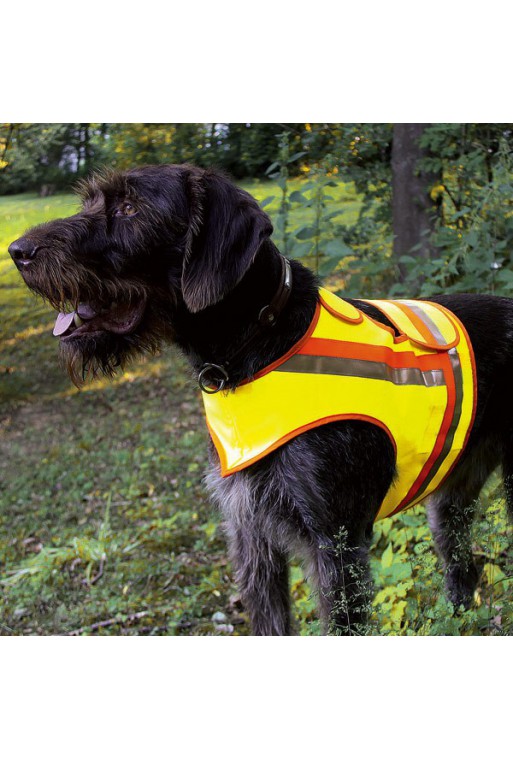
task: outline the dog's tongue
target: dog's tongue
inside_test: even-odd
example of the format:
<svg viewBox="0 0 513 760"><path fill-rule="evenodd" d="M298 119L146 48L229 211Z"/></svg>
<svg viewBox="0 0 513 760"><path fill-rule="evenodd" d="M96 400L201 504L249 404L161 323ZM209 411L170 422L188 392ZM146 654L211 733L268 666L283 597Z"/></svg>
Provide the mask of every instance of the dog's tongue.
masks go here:
<svg viewBox="0 0 513 760"><path fill-rule="evenodd" d="M71 326L76 322L75 318L78 317L82 320L88 320L93 319L96 315L96 313L90 305L86 303L82 303L78 305L77 310L69 313L60 312L56 320L53 331L54 336L58 337L66 333Z"/></svg>
<svg viewBox="0 0 513 760"><path fill-rule="evenodd" d="M69 313L62 312L58 314L52 334L57 337L66 337L71 334L79 327L89 322L90 326L86 324L79 334L86 334L92 330L109 332L122 335L132 332L140 322L144 314L146 303L146 299L142 298L136 303L120 304L116 303L108 310L103 309L98 312L88 303L80 303L76 310Z"/></svg>
<svg viewBox="0 0 513 760"><path fill-rule="evenodd" d="M61 312L58 316L55 323L53 330L53 335L57 337L63 335L67 331L69 327L73 324L76 312L74 311L70 313L65 313Z"/></svg>

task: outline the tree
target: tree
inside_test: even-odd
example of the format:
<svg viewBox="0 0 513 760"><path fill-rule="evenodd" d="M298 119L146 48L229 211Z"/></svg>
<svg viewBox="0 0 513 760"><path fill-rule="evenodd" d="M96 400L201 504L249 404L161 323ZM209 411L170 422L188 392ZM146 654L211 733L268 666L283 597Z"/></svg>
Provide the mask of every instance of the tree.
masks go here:
<svg viewBox="0 0 513 760"><path fill-rule="evenodd" d="M410 124L394 124L393 132L391 162L392 178L392 206L393 252L402 280L407 276L407 266L401 261L401 257L414 255L428 261L434 253L433 238L436 227L439 204L432 199L432 188L441 183L440 173L423 169L420 162L428 156L428 150L421 146L421 139L429 124Z"/></svg>
<svg viewBox="0 0 513 760"><path fill-rule="evenodd" d="M98 129L98 125L86 124L20 123L22 124L3 124L0 134L0 155L2 159L0 166L0 194L36 190L41 191L42 187L58 189L68 188L78 178L88 172L93 164L94 154L94 134Z"/></svg>

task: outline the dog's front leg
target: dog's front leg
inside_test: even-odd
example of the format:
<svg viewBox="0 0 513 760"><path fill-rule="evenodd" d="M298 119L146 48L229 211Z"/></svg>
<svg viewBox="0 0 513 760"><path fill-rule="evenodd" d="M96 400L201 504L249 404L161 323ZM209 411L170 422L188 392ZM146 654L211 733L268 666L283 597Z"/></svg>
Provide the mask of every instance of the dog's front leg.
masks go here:
<svg viewBox="0 0 513 760"><path fill-rule="evenodd" d="M291 619L287 554L278 540L279 535L285 533L283 520L277 517L283 494L276 488L270 496L268 486L273 476L268 472L263 480L245 472L236 473L228 478L222 478L218 467L215 462L206 477L206 486L223 516L224 529L227 536L231 561L242 603L249 616L253 635L291 635Z"/></svg>
<svg viewBox="0 0 513 760"><path fill-rule="evenodd" d="M231 559L242 602L250 618L252 633L259 636L291 635L291 620L288 569L287 557L281 550L271 545L255 524L228 528Z"/></svg>
<svg viewBox="0 0 513 760"><path fill-rule="evenodd" d="M323 625L324 632L336 635L366 635L367 625L372 606L373 586L368 560L367 545L357 547L349 542L347 531L341 529L337 534L334 541L327 542L320 537L311 554L309 579L317 590L319 601L319 610Z"/></svg>

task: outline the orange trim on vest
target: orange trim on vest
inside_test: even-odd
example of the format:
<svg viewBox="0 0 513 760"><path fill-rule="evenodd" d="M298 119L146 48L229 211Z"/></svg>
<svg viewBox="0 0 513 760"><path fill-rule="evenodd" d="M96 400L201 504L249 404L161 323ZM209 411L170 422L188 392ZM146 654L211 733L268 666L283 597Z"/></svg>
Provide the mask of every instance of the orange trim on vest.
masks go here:
<svg viewBox="0 0 513 760"><path fill-rule="evenodd" d="M405 368L419 366L423 369L435 369L440 365L436 355L415 356L415 354L407 352L401 353L395 353L392 348L333 340L312 338L297 352L302 355L325 356L359 359L373 361L385 361L389 366Z"/></svg>
<svg viewBox="0 0 513 760"><path fill-rule="evenodd" d="M343 302L345 307L343 312L341 311L337 311L320 293L319 300L323 307L329 311L334 316L350 323L359 324L363 321L363 314L359 309L346 301Z"/></svg>

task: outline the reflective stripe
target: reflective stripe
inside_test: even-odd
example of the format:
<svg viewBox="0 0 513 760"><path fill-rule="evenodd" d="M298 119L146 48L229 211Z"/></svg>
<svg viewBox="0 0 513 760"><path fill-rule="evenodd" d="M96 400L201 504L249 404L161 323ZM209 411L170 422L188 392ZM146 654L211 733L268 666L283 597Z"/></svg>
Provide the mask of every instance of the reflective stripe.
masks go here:
<svg viewBox="0 0 513 760"><path fill-rule="evenodd" d="M453 348L448 351L455 389L455 398L451 424L447 431L441 451L426 474L421 472L418 479L404 499L391 514L395 514L410 505L421 501L428 490L430 484L436 476L452 449L455 435L461 419L463 396L463 378L461 366L457 350ZM439 340L440 333L435 325L431 321L430 328ZM424 314L425 320L430 322L429 318Z"/></svg>
<svg viewBox="0 0 513 760"><path fill-rule="evenodd" d="M460 421L462 409L463 393L463 380L460 361L456 349L451 349L448 353L450 358L455 384L456 397L452 422L447 433L442 450L431 468L422 485L422 490L423 494L427 490L429 485L439 471L441 466L450 452L454 441L454 437Z"/></svg>
<svg viewBox="0 0 513 760"><path fill-rule="evenodd" d="M443 307L433 302L425 301L412 301L405 299L400 301L377 300L367 300L366 302L381 311L390 321L399 332L399 336L395 338L395 342L399 343L407 338L419 346L436 351L443 350L448 350L458 345L460 338L461 330Z"/></svg>
<svg viewBox="0 0 513 760"><path fill-rule="evenodd" d="M438 326L428 313L427 307L434 309L443 313L445 313L440 305L434 302L418 302L407 300L400 302L406 304L409 309L422 320L433 335L440 347L445 347L449 349L452 347L450 338L449 340L443 335ZM456 336L457 332L454 323L452 323Z"/></svg>
<svg viewBox="0 0 513 760"><path fill-rule="evenodd" d="M450 359L455 385L455 394L456 394L453 420L450 427L442 450L431 471L427 477L423 485L423 491L425 491L439 470L442 463L451 450L453 443L455 434L461 418L463 399L463 377L460 359L456 348L452 348L447 352ZM444 341L444 337L435 323L415 302L407 301L409 308L416 313L422 318L441 345Z"/></svg>
<svg viewBox="0 0 513 760"><path fill-rule="evenodd" d="M428 370L422 370L416 367L404 368L393 367L385 363L366 360L341 358L340 357L296 355L275 369L279 372L310 373L364 378L389 381L396 385L419 385L428 387L441 386L446 384L442 369Z"/></svg>
<svg viewBox="0 0 513 760"><path fill-rule="evenodd" d="M424 322L431 332L436 338L440 345L444 345L446 341L443 335L437 326L425 311L420 308L416 303L405 299L402 303L406 304L411 311L418 316L418 318Z"/></svg>
<svg viewBox="0 0 513 760"><path fill-rule="evenodd" d="M433 344L433 335L427 323L426 314L422 311L413 306L411 302L404 300L396 302L397 307L401 309L407 316L416 330L427 344ZM445 341L442 335L442 342L446 342Z"/></svg>

